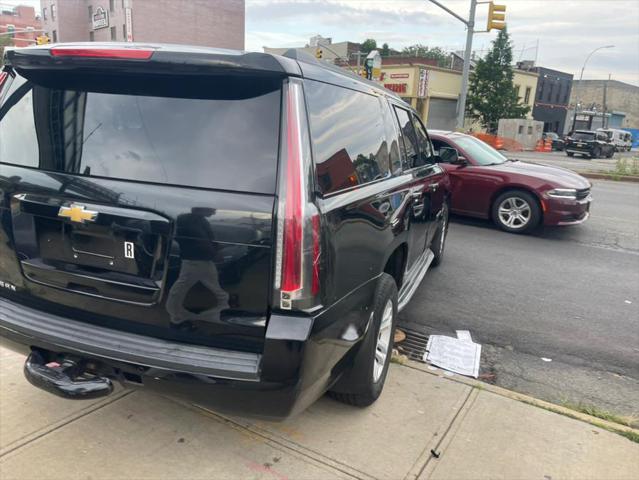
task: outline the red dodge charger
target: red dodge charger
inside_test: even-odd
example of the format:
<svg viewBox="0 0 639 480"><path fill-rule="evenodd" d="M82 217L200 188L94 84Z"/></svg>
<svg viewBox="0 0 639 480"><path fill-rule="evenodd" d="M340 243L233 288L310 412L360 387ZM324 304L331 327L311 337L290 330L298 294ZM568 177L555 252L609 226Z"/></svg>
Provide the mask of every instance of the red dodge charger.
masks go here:
<svg viewBox="0 0 639 480"><path fill-rule="evenodd" d="M448 172L451 182L451 210L456 214L492 219L498 227L508 232L519 233L529 232L540 224L550 226L580 224L589 218L591 198L591 184L587 179L567 169L530 163L509 159L493 148L475 137L455 132L429 131L434 148L441 160L440 166Z"/></svg>

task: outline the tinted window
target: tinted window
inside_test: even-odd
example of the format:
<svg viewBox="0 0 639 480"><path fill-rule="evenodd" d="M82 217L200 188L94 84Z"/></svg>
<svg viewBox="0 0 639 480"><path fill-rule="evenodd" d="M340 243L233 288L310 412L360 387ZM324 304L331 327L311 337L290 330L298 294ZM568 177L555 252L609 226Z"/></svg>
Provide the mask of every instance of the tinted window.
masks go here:
<svg viewBox="0 0 639 480"><path fill-rule="evenodd" d="M440 158L441 163L450 163L456 161L458 157L458 153L456 149L451 145L441 140L432 139L432 143L434 148Z"/></svg>
<svg viewBox="0 0 639 480"><path fill-rule="evenodd" d="M397 123L394 117L392 109L388 101L384 100L382 107L382 115L386 132L386 137L390 145L389 150L390 164L392 173L396 174L401 172L403 168L399 148L399 139L397 127Z"/></svg>
<svg viewBox="0 0 639 480"><path fill-rule="evenodd" d="M385 99L319 82L306 80L305 88L318 182L321 191L326 194L373 181L390 175L389 160L389 150L381 109Z"/></svg>
<svg viewBox="0 0 639 480"><path fill-rule="evenodd" d="M418 162L416 166L420 166L434 163L432 147L424 126L421 122L418 117L413 114L412 116L418 143L420 150L420 154L418 158Z"/></svg>
<svg viewBox="0 0 639 480"><path fill-rule="evenodd" d="M401 108L395 107L395 110L402 134L403 147L404 157L406 158L409 169L418 164L419 148L416 136L409 112Z"/></svg>
<svg viewBox="0 0 639 480"><path fill-rule="evenodd" d="M578 140L591 141L595 139L595 134L591 132L575 132L572 137L574 140Z"/></svg>
<svg viewBox="0 0 639 480"><path fill-rule="evenodd" d="M63 83L37 84L19 79L15 81L0 114L0 162L83 175L211 188L217 188L273 194L275 187L279 131L280 91L281 82L255 81L227 79L218 84L213 80L143 79L111 80L107 86L74 79L73 87L66 88Z"/></svg>

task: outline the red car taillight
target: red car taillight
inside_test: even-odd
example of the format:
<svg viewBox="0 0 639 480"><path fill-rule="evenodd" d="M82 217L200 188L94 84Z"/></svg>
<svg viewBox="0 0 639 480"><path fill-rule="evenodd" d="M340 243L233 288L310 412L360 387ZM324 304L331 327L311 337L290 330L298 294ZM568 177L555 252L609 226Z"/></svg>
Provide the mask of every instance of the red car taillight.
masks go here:
<svg viewBox="0 0 639 480"><path fill-rule="evenodd" d="M311 177L311 162L309 140L307 131L301 83L293 78L285 87L284 108L285 114L282 143L282 160L278 209L278 215L275 276L276 303L283 309L308 309L317 306L317 299L320 289L320 219L319 214L309 195L309 184Z"/></svg>

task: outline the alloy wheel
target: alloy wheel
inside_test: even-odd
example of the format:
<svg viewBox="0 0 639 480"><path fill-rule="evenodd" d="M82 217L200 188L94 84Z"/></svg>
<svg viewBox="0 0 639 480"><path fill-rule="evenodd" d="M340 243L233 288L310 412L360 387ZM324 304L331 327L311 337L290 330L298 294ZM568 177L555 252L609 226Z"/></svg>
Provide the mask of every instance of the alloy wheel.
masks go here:
<svg viewBox="0 0 639 480"><path fill-rule="evenodd" d="M373 371L373 380L376 384L380 379L384 369L389 352L391 340L393 316L393 302L389 299L386 304L383 311L380 328L378 334L375 351L375 357Z"/></svg>
<svg viewBox="0 0 639 480"><path fill-rule="evenodd" d="M508 228L517 230L525 227L530 221L532 213L531 207L527 201L520 197L508 197L501 202L498 209L498 214L500 222Z"/></svg>

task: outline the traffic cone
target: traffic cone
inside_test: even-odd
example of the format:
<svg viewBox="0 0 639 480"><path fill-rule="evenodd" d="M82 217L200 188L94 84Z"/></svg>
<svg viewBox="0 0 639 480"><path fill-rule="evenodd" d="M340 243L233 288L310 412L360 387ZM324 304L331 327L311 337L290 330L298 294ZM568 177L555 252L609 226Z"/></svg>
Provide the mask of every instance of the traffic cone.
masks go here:
<svg viewBox="0 0 639 480"><path fill-rule="evenodd" d="M543 151L546 152L551 152L552 150L552 140L548 139L546 139L544 143L544 147Z"/></svg>

